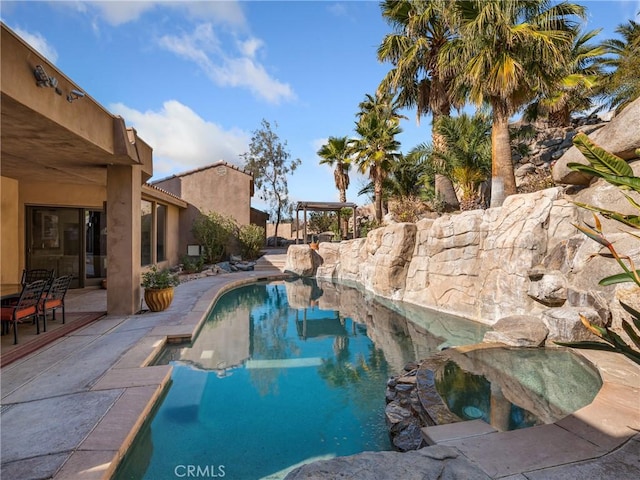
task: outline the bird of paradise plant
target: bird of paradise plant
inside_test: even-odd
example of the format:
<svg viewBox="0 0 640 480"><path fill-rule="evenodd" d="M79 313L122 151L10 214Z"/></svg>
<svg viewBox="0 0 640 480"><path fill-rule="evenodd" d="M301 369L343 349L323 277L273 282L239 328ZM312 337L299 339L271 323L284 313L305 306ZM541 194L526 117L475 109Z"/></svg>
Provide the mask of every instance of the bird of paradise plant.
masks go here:
<svg viewBox="0 0 640 480"><path fill-rule="evenodd" d="M574 138L573 142L589 162L589 166L578 163L569 163L568 168L599 177L623 190L640 192L640 177L636 177L626 161L614 155L595 144L584 133L579 133ZM621 353L640 365L640 313L620 300L621 307L631 315L634 328L627 320L622 320L622 328L629 337L635 349L608 327L601 327L590 322L584 316L580 315L581 320L587 329L604 341L562 342L555 342L560 345L578 348L603 350ZM619 254L612 243L605 237L600 220L594 212L594 228L573 224L579 231L606 248L624 271L604 278L599 281L599 285L610 285L625 282L632 282L640 287L640 270L636 269L633 260L630 256ZM578 206L598 213L606 218L615 220L631 228L640 230L640 215L630 215L576 202ZM622 192L631 205L640 212L640 204L632 197ZM639 239L640 235L630 232L626 232ZM635 152L640 157L640 149Z"/></svg>

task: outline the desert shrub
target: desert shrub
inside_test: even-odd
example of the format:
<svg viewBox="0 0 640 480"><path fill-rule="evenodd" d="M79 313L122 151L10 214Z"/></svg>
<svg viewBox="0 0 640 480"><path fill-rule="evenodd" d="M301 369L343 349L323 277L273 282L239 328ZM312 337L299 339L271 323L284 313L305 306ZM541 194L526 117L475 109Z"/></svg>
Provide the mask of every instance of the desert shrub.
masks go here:
<svg viewBox="0 0 640 480"><path fill-rule="evenodd" d="M237 233L238 239L242 250L241 254L244 259L252 260L258 258L265 240L265 229L259 226L250 224L248 225L244 225L238 228Z"/></svg>
<svg viewBox="0 0 640 480"><path fill-rule="evenodd" d="M555 183L553 180L551 170L545 169L536 169L535 172L529 174L525 177L525 181L520 185L518 187L518 193L522 194L534 192L554 187Z"/></svg>
<svg viewBox="0 0 640 480"><path fill-rule="evenodd" d="M419 198L414 196L408 196L397 199L390 203L390 211L399 222L409 222L414 223L418 221L421 215L430 211L429 208L425 202Z"/></svg>
<svg viewBox="0 0 640 480"><path fill-rule="evenodd" d="M184 272L189 273L198 273L202 271L204 267L204 257L202 256L194 257L186 255L181 257L182 268Z"/></svg>
<svg viewBox="0 0 640 480"><path fill-rule="evenodd" d="M380 223L373 219L366 219L360 221L359 228L359 237L366 237L369 232L379 227L380 227Z"/></svg>
<svg viewBox="0 0 640 480"><path fill-rule="evenodd" d="M210 263L215 263L221 261L225 256L227 252L227 246L234 234L236 227L234 220L230 217L214 212L208 214L199 216L194 222L192 229L195 238L203 247L204 252L203 254L205 262Z"/></svg>

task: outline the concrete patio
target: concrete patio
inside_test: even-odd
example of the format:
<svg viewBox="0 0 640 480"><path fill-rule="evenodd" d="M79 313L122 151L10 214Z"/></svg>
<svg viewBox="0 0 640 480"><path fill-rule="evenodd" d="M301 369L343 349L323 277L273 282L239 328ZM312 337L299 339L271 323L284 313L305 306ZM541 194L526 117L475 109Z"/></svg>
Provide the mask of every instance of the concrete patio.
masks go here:
<svg viewBox="0 0 640 480"><path fill-rule="evenodd" d="M224 274L186 282L177 287L174 302L168 311L127 316L106 316L66 335L1 369L2 405L1 415L2 477L12 479L106 479L110 477L170 379L171 366L146 366L168 340L187 339L196 334L211 305L221 293L236 286L261 279L283 277L284 253L278 250L262 257L255 271ZM587 356L600 369L604 385L594 402L557 423L511 432L495 432L482 435L467 434L451 426L444 426L438 431L431 431L433 443L452 446L490 477L514 480L552 478L559 479L640 478L640 368L622 356L600 352L589 352ZM84 297L86 308L98 309L100 290L84 293L95 297Z"/></svg>

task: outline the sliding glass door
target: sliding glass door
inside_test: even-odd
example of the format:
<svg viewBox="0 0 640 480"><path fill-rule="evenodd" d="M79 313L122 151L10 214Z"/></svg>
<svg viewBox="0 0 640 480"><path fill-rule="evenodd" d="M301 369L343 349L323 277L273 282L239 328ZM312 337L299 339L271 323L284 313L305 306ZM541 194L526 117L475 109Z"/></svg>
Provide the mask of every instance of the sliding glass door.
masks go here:
<svg viewBox="0 0 640 480"><path fill-rule="evenodd" d="M102 278L106 278L106 222L104 212L79 208L31 206L27 208L26 265L28 269L41 268L53 270L56 276L69 274L73 276L71 287L75 288L99 284Z"/></svg>

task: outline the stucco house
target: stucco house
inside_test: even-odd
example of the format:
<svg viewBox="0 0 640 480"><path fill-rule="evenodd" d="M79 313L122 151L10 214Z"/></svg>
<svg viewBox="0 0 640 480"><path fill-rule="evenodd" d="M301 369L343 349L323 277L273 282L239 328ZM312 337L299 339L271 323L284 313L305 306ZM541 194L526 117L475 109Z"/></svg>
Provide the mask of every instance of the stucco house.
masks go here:
<svg viewBox="0 0 640 480"><path fill-rule="evenodd" d="M89 286L104 278L108 264L109 286L106 305L110 314L130 314L140 309L140 244L141 206L144 182L152 176L152 150L121 117L113 115L6 26L1 23L1 97L0 180L1 194L0 247L2 293L18 285L23 268L43 267L56 269L56 273L73 273L75 287ZM184 208L184 203L148 188L145 194L155 204L165 202L167 210Z"/></svg>
<svg viewBox="0 0 640 480"><path fill-rule="evenodd" d="M156 263L160 268L176 265L186 250L192 221L198 213L213 210L232 216L242 225L250 222L252 217L266 223L266 216L249 207L254 185L251 175L224 162L172 177L153 184L147 183L153 174L152 149L123 118L112 114L5 25L0 22L1 31L0 126L0 282L3 295L18 290L23 268L52 268L56 275L73 274L72 288L95 286L108 276L107 309L108 314L126 315L138 312L141 304L140 277L145 267Z"/></svg>
<svg viewBox="0 0 640 480"><path fill-rule="evenodd" d="M233 218L239 226L252 224L251 199L254 193L254 184L252 175L240 168L224 161L219 161L213 164L154 181L152 185L172 194L187 202L187 207L180 215L179 248L181 252L187 252L187 246L197 244L191 231L194 220L201 214L207 214L213 211ZM258 219L257 211L253 213L254 219Z"/></svg>

